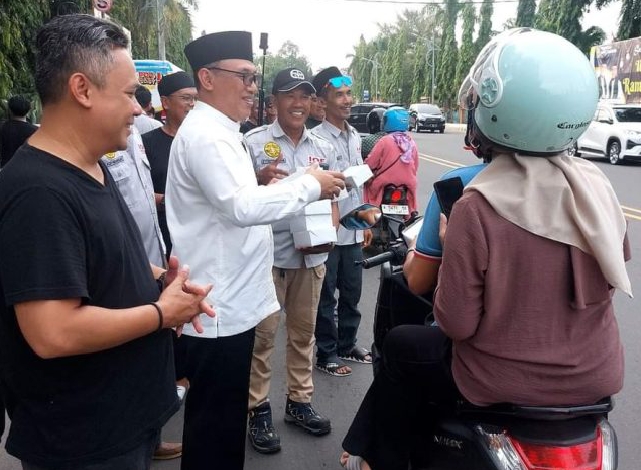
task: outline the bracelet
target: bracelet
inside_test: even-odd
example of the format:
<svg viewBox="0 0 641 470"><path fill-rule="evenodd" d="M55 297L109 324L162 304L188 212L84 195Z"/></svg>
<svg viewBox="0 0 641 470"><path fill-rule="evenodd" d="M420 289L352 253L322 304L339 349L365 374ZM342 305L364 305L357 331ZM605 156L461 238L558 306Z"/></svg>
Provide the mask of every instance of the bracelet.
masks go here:
<svg viewBox="0 0 641 470"><path fill-rule="evenodd" d="M415 248L408 248L406 252L408 255L411 252L415 252Z"/></svg>
<svg viewBox="0 0 641 470"><path fill-rule="evenodd" d="M160 307L157 303L153 302L148 305L152 305L156 310L158 314L158 319L159 319L158 323L158 327L156 331L159 331L163 329L163 313Z"/></svg>

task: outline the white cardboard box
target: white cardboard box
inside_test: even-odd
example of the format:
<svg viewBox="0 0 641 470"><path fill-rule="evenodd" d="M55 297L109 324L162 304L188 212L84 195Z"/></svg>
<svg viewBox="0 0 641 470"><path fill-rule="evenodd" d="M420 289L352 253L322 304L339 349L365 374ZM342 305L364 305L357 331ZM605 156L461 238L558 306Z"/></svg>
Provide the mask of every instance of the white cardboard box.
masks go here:
<svg viewBox="0 0 641 470"><path fill-rule="evenodd" d="M290 233L301 232L309 230L314 230L325 229L333 227L332 218L332 212L331 201L327 200L322 200L311 203L306 206L297 214L289 218Z"/></svg>
<svg viewBox="0 0 641 470"><path fill-rule="evenodd" d="M329 228L331 229L319 229L300 232L293 232L293 237L295 246L297 249L323 245L329 243L333 243L337 242L337 233L334 227Z"/></svg>
<svg viewBox="0 0 641 470"><path fill-rule="evenodd" d="M300 214L309 215L332 214L331 201L329 200L320 200L315 202L310 203L301 210Z"/></svg>
<svg viewBox="0 0 641 470"><path fill-rule="evenodd" d="M289 219L289 229L291 233L313 230L333 228L333 223L331 214L316 214L318 215L296 216Z"/></svg>
<svg viewBox="0 0 641 470"><path fill-rule="evenodd" d="M343 171L345 178L346 186L349 188L362 186L368 180L374 176L370 168L367 164L363 164L349 167Z"/></svg>

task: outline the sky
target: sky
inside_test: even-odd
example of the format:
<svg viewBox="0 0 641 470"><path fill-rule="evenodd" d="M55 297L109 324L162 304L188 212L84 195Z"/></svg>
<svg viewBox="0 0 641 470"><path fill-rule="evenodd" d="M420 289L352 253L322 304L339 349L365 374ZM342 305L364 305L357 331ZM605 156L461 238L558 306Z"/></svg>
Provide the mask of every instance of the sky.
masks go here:
<svg viewBox="0 0 641 470"><path fill-rule="evenodd" d="M420 9L421 5L414 1L391 0L382 2L369 0L243 0L237 1L199 0L199 9L191 14L194 25L194 37L200 36L202 31L211 32L230 30L252 31L255 53L263 53L258 47L261 32L268 32L268 52L276 54L284 42L288 40L298 46L301 54L307 57L314 73L323 68L334 65L345 69L352 60L346 56L353 53L362 33L367 41L375 37L379 30L377 24L395 23L398 16L406 9ZM615 32L620 10L620 1L615 1L608 7L598 11L594 8L584 16L583 28L597 25L604 29L610 39ZM516 17L517 1L495 0L494 5L493 30L501 30L505 20ZM443 0L426 0L441 4Z"/></svg>

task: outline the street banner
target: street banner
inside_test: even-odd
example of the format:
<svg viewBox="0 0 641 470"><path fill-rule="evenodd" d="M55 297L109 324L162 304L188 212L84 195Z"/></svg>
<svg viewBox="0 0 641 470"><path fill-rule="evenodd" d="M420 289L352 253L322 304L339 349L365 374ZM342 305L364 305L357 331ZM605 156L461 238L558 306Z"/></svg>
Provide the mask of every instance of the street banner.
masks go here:
<svg viewBox="0 0 641 470"><path fill-rule="evenodd" d="M599 99L607 100L617 104L641 104L641 37L635 38L610 44L591 47L590 59L595 69L599 86Z"/></svg>

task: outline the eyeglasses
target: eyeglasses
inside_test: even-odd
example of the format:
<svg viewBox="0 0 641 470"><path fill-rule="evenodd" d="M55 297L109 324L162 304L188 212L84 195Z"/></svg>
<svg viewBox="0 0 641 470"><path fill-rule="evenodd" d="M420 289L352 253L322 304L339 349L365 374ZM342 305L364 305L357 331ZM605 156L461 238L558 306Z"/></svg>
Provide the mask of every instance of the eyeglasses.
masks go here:
<svg viewBox="0 0 641 470"><path fill-rule="evenodd" d="M176 97L179 99L183 102L187 104L198 102L198 96L196 95L172 95L174 94L170 95Z"/></svg>
<svg viewBox="0 0 641 470"><path fill-rule="evenodd" d="M242 80L244 85L248 87L255 83L260 88L261 80L261 75L256 72L240 72L212 66L213 67L206 67L207 69L212 70L217 70L227 72L233 74L237 76Z"/></svg>
<svg viewBox="0 0 641 470"><path fill-rule="evenodd" d="M344 75L340 75L342 76L334 77L328 80L328 84L334 87L335 88L339 88L343 86L351 87L353 83L352 77Z"/></svg>

